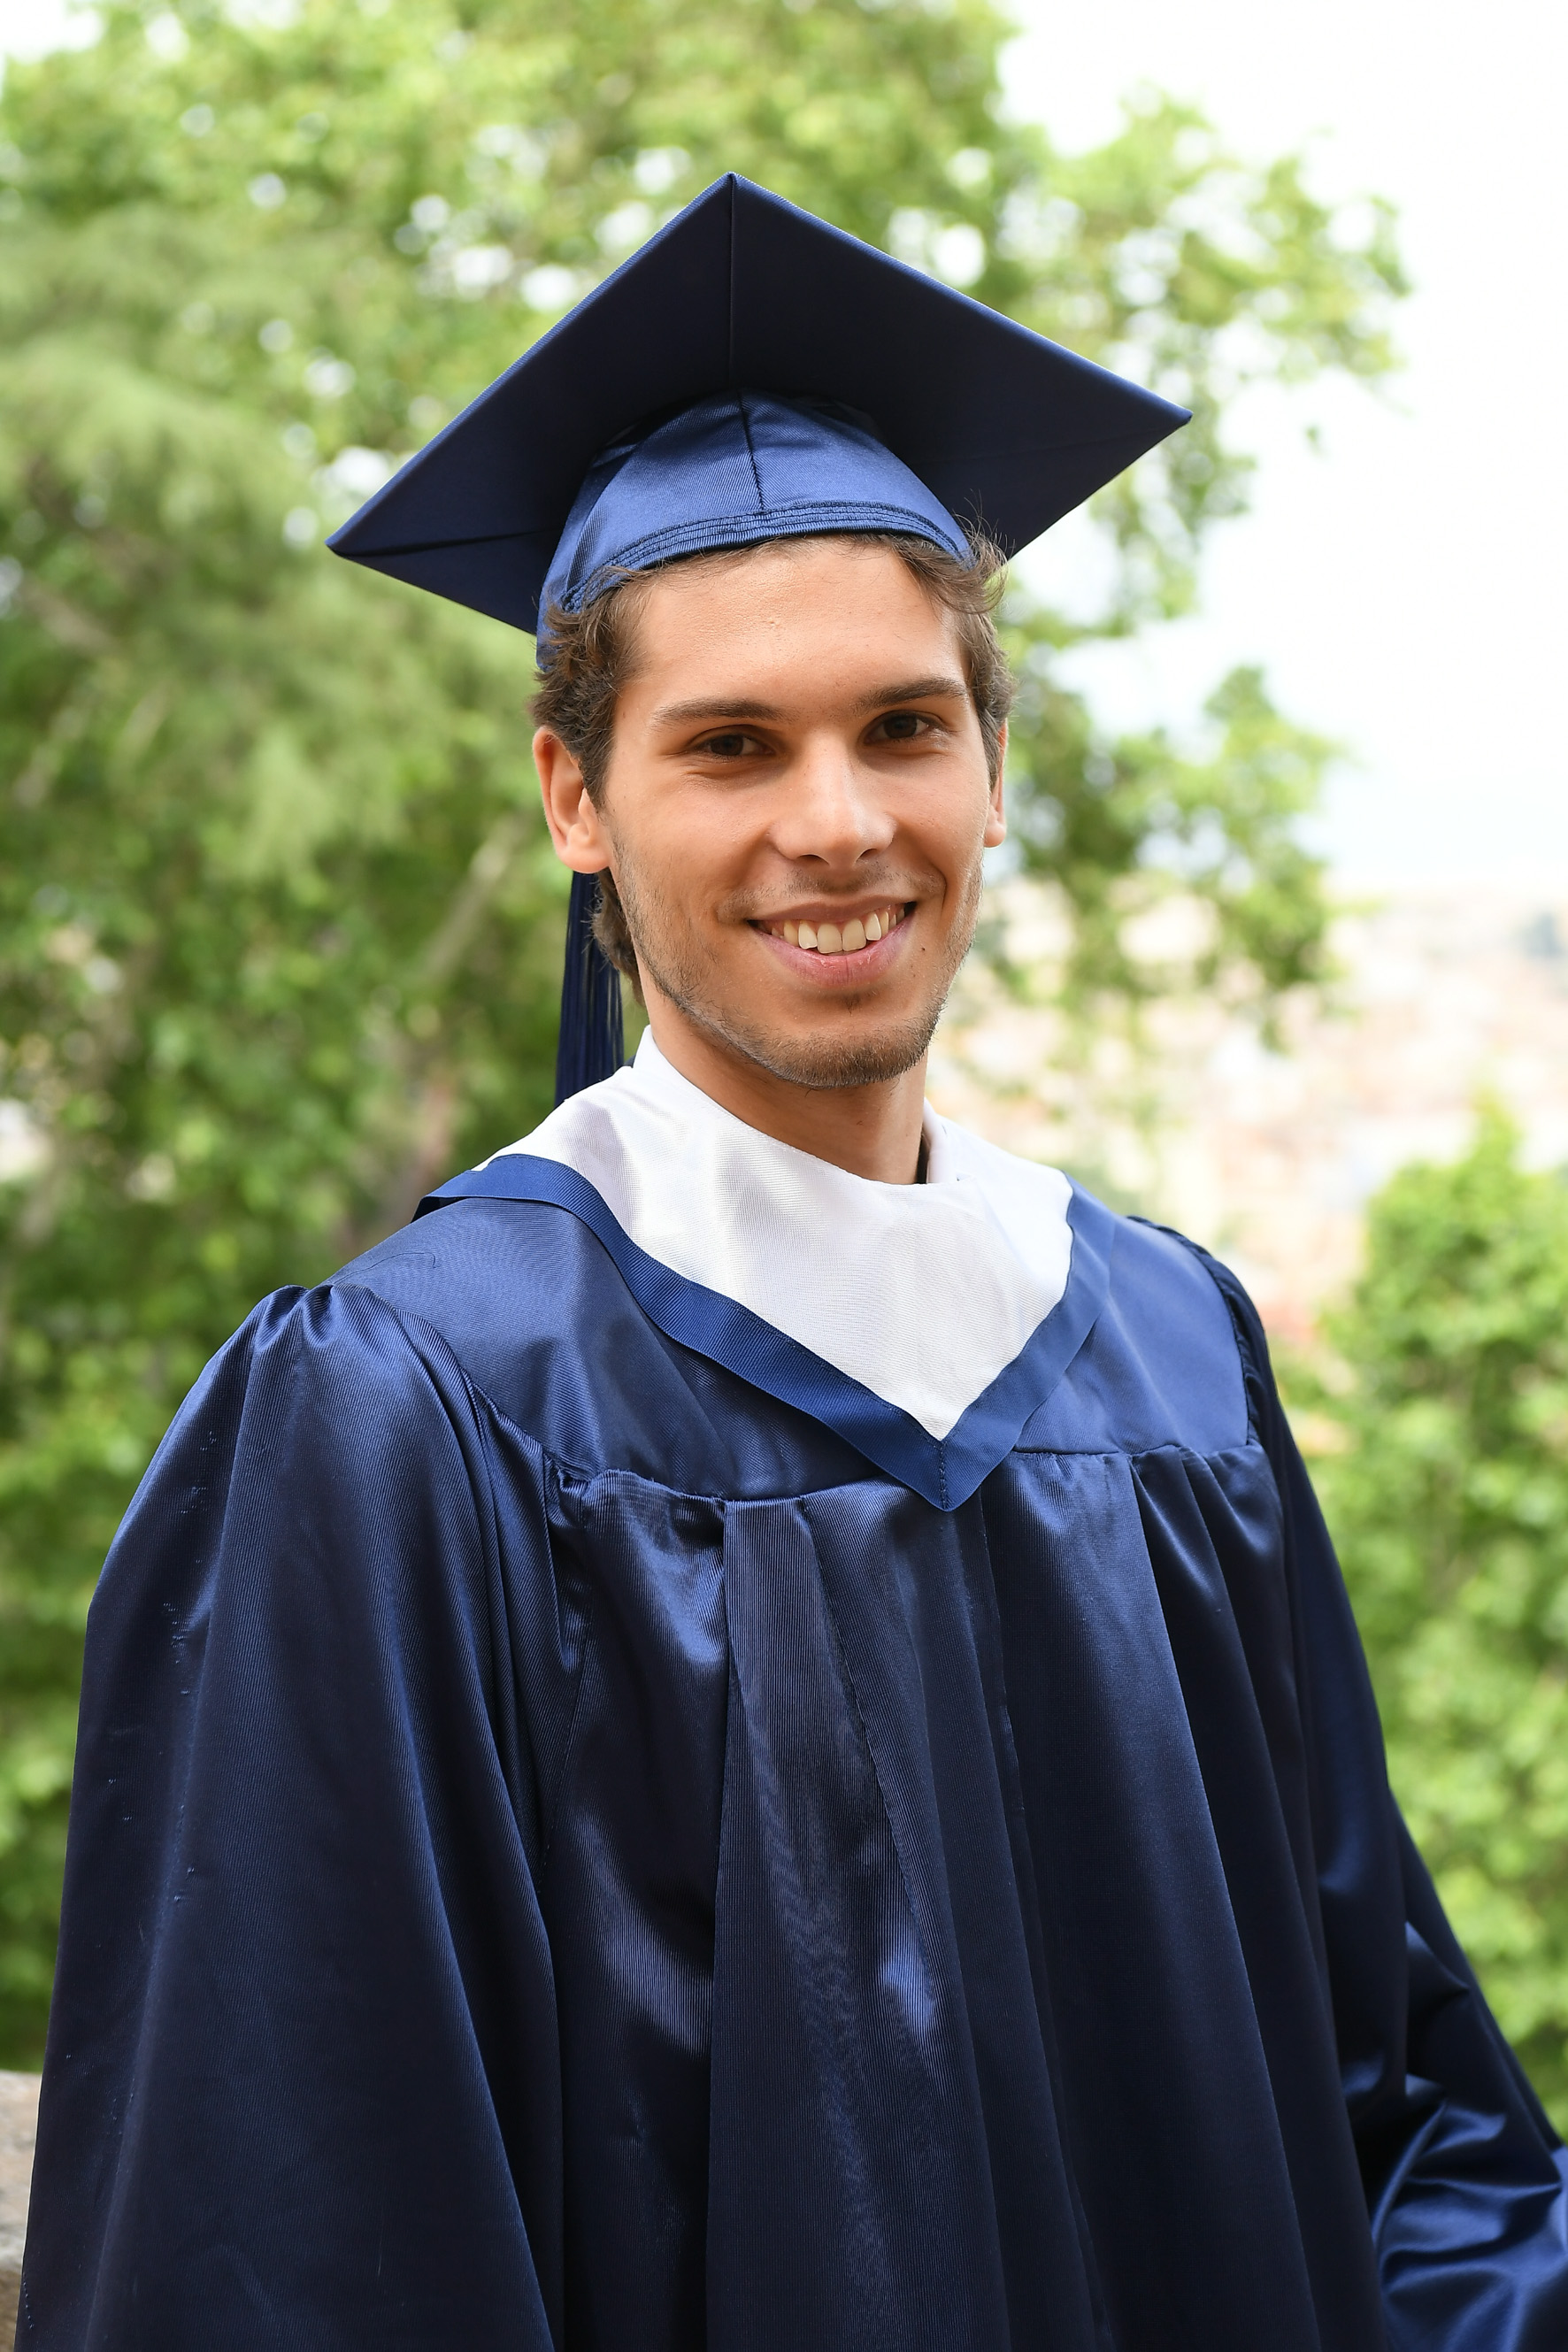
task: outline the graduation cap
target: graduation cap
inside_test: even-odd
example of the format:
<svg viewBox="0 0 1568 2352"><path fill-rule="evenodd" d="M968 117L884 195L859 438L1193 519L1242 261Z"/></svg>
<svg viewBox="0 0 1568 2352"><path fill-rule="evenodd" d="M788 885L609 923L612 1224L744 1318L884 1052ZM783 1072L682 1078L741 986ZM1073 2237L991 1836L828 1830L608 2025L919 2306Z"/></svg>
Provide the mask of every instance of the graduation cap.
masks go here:
<svg viewBox="0 0 1568 2352"><path fill-rule="evenodd" d="M902 530L965 557L972 528L1012 555L1185 421L1188 414L731 173L717 181L545 335L416 456L327 542L336 553L531 632L552 606L576 611L623 572L700 551L826 530ZM611 1071L619 1062L619 987L590 936L597 883L574 877L557 1083L558 1099Z"/></svg>

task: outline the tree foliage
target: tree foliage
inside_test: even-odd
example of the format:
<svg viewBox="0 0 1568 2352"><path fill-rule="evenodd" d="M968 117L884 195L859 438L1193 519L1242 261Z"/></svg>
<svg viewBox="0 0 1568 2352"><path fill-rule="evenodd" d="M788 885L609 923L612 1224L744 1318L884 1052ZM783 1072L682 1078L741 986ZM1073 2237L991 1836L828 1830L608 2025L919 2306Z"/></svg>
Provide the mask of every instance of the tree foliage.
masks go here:
<svg viewBox="0 0 1568 2352"><path fill-rule="evenodd" d="M1376 372L1397 273L1384 222L1347 241L1287 162L1243 172L1189 114L1154 106L1095 154L1069 159L998 111L1000 16L971 0L306 0L291 12L108 4L97 42L10 71L0 103L0 1136L4 1338L0 1378L0 2056L37 2051L48 1982L81 1623L102 1549L170 1412L207 1352L270 1286L314 1279L402 1217L428 1180L523 1131L547 1106L563 880L545 854L526 754L527 643L323 555L322 532L671 210L731 166L1190 403L1194 425L1102 502L1116 565L1100 631L1124 631L1185 606L1203 531L1242 502L1247 469L1223 430L1228 395L1247 373ZM1107 745L1050 667L1084 625L1019 608L1010 622L1028 681L1016 766L1026 846L1082 910L1085 984L1125 990L1116 923L1168 850L1217 911L1211 968L1284 984L1313 968L1323 910L1289 828L1318 754L1244 677L1225 689L1217 756L1194 764L1167 744Z"/></svg>
<svg viewBox="0 0 1568 2352"><path fill-rule="evenodd" d="M1184 753L1163 730L1108 744L1098 738L1089 709L1052 679L1053 643L1035 614L1006 633L1019 690L1008 763L1012 845L1022 870L1048 880L1068 912L1069 950L1057 983L1081 1026L1136 1013L1151 997L1220 988L1234 1001L1250 998L1264 1010L1285 991L1322 975L1323 920L1319 863L1300 841L1292 820L1310 811L1335 746L1283 718L1271 704L1259 670L1239 668L1221 683L1205 706L1215 740L1207 758ZM1181 955L1148 955L1145 915L1178 892L1199 920L1180 927L1190 944ZM1012 971L998 959L1026 993L1040 975Z"/></svg>
<svg viewBox="0 0 1568 2352"><path fill-rule="evenodd" d="M1372 1206L1366 1269L1351 1302L1329 1329L1342 1376L1325 1386L1299 1374L1293 1385L1316 1479L1343 1561L1383 1710L1393 1783L1495 2011L1561 2126L1568 2122L1568 1182L1521 1169L1514 1132L1491 1114L1468 1155L1454 1167L1415 1167L1398 1175Z"/></svg>

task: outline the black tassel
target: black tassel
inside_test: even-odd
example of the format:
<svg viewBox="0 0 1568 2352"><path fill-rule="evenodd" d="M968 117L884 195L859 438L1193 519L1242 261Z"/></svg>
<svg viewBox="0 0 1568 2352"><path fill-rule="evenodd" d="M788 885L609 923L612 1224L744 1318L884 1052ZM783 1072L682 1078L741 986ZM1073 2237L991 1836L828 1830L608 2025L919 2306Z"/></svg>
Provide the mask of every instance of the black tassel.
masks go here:
<svg viewBox="0 0 1568 2352"><path fill-rule="evenodd" d="M556 1068L555 1100L558 1106L578 1092L612 1076L625 1059L620 977L594 938L593 924L599 904L599 885L595 875L574 873L571 888Z"/></svg>

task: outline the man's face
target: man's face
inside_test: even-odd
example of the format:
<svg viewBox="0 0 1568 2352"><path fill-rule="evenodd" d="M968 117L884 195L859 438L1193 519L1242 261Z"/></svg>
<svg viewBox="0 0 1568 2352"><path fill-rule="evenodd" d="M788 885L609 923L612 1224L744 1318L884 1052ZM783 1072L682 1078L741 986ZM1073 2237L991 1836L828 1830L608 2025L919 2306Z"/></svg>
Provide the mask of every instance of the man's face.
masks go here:
<svg viewBox="0 0 1568 2352"><path fill-rule="evenodd" d="M920 1060L973 930L984 848L1004 837L1000 785L992 786L954 626L892 551L822 539L673 568L649 584L635 625L635 671L619 697L609 771L596 809L583 799L576 822L556 835L567 861L585 871L611 866L623 901L657 1027L662 1000L718 1045L784 1079L810 1087L860 1086L896 1077Z"/></svg>

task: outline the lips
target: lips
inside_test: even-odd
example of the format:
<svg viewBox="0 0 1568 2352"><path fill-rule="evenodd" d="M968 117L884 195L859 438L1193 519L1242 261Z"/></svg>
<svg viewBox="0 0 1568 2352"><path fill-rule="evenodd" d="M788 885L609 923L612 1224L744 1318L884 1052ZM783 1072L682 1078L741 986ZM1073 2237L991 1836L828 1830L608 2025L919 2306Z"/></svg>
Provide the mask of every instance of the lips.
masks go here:
<svg viewBox="0 0 1568 2352"><path fill-rule="evenodd" d="M789 921L766 926L772 935L803 950L827 956L854 952L868 945L877 943L905 919L905 908L900 904L874 910L864 918L853 918L841 926L829 921L816 923Z"/></svg>

